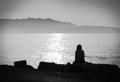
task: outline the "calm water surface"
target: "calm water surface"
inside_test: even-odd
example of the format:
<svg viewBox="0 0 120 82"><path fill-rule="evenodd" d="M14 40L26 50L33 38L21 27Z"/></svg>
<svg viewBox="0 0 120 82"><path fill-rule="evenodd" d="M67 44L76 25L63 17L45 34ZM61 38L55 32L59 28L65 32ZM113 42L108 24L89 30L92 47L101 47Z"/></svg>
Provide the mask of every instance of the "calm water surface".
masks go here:
<svg viewBox="0 0 120 82"><path fill-rule="evenodd" d="M85 52L86 57L85 57L87 62L88 61L94 63L100 63L117 64L119 67L120 65L120 37L119 39L120 34L111 33L85 33L81 34L77 33L42 33L44 34L41 33L37 34L0 34L0 64L13 64L14 61L23 60L23 59L27 60L28 64L33 65L31 66L37 67L40 61L53 62L62 64L66 64L67 62L71 62L71 64L74 60L75 53L76 47L78 44L82 44L83 48L83 49Z"/></svg>

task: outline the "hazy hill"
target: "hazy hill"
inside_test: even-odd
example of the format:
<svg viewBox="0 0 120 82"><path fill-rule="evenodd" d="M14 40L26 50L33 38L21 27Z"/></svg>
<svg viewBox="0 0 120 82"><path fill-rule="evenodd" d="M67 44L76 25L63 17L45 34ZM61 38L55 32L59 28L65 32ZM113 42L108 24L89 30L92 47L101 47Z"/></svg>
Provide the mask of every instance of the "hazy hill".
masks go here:
<svg viewBox="0 0 120 82"><path fill-rule="evenodd" d="M45 19L37 19L29 18L27 19L0 19L0 32L5 33L20 33L18 32L23 33L54 33L52 32L57 33L116 33L120 32L120 28L111 27L95 26L78 26L74 24L66 22L55 21L55 20L49 18Z"/></svg>

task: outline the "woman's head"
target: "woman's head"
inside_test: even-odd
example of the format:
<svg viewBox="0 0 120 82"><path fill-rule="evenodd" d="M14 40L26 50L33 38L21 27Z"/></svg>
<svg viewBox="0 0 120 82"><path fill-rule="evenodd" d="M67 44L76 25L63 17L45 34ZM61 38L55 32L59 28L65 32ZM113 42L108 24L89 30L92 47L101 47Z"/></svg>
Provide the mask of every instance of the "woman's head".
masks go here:
<svg viewBox="0 0 120 82"><path fill-rule="evenodd" d="M78 49L82 50L82 46L80 45L81 44L77 45L77 51Z"/></svg>

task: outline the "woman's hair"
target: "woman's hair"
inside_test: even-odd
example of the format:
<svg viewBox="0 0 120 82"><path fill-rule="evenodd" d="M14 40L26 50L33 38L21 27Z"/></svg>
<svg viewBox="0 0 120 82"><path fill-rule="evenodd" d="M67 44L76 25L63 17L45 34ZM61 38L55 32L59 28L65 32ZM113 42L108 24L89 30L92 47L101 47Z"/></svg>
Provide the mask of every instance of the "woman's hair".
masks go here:
<svg viewBox="0 0 120 82"><path fill-rule="evenodd" d="M77 50L80 50L78 49L82 50L82 46L80 44L78 45L77 46Z"/></svg>

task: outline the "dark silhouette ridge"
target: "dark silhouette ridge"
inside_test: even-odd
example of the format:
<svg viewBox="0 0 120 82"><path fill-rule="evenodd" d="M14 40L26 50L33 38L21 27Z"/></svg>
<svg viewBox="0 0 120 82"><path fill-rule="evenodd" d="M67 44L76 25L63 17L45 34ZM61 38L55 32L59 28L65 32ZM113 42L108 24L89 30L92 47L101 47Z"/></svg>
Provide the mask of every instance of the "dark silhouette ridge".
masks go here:
<svg viewBox="0 0 120 82"><path fill-rule="evenodd" d="M88 82L99 82L97 81L104 82L119 82L120 78L120 69L119 67L115 65L105 64L94 64L87 62L80 64L78 64L74 65L68 62L65 66L65 64L57 64L53 62L40 62L38 69L31 68L33 69L26 67L29 66L25 60L21 60L23 61L19 61L15 62L15 66L4 65L0 65L0 81L3 82L49 82L51 80L56 80L53 78L63 78L69 81L69 80L73 80L70 82L74 82L74 80L78 80L76 81L78 82L82 79L83 81L83 79ZM50 79L49 81L47 80ZM17 63L17 67L16 65Z"/></svg>
<svg viewBox="0 0 120 82"><path fill-rule="evenodd" d="M39 67L38 65L38 70L47 70L52 71L65 72L67 71L67 66L63 64L57 64L53 62L40 62Z"/></svg>
<svg viewBox="0 0 120 82"><path fill-rule="evenodd" d="M52 71L64 72L68 72L83 73L101 73L99 74L104 73L102 74L107 73L120 73L120 68L119 67L115 65L105 64L93 64L89 62L87 62L80 64L74 64L76 65L68 63L66 65L64 64L58 64L54 63L50 62L52 63L48 62L40 62L39 67L38 65L38 70L42 70L46 71L44 70L49 71L47 70Z"/></svg>

